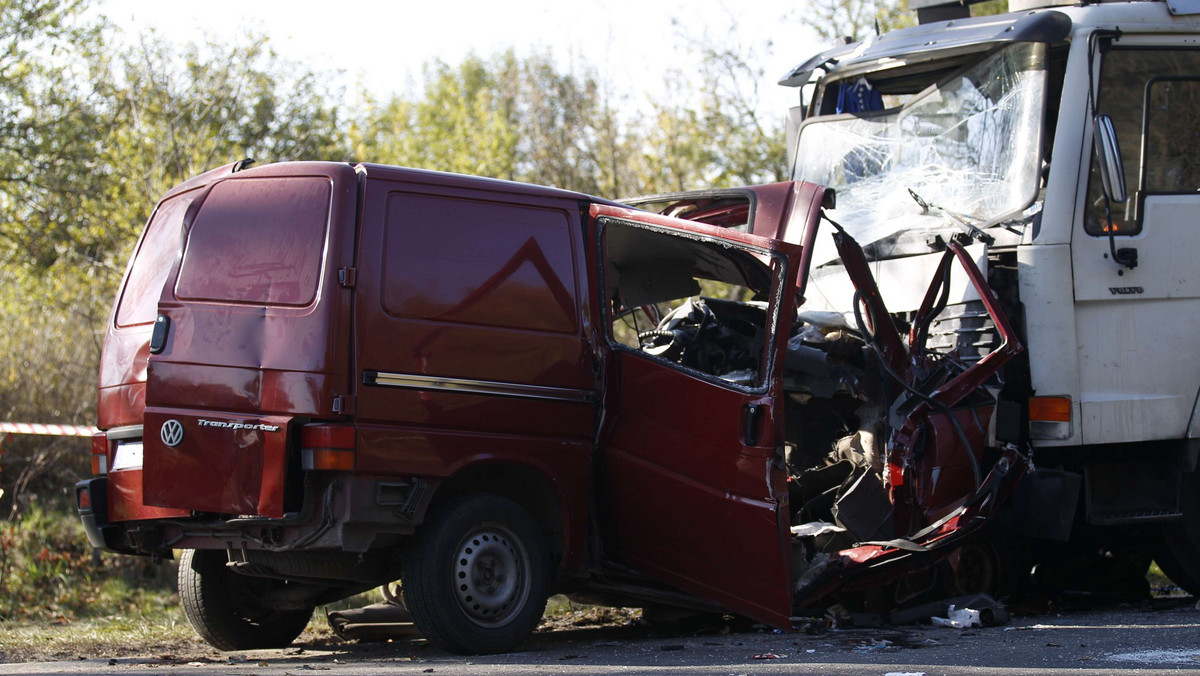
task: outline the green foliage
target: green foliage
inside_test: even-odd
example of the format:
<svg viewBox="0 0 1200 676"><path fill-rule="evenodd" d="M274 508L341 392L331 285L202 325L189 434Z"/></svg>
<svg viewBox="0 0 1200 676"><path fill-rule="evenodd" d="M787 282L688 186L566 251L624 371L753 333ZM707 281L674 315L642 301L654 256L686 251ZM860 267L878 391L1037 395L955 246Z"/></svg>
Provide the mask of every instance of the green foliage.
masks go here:
<svg viewBox="0 0 1200 676"><path fill-rule="evenodd" d="M782 115L766 123L758 117L756 88L763 74L750 64L752 56L732 48L710 48L699 53L704 68L694 82L674 72L645 116L618 101L592 68L580 67L562 72L548 53L520 59L510 50L486 59L472 55L456 68L437 61L427 67L425 88L416 97L396 96L384 102L369 102L367 113L351 134L356 157L374 161L538 183L611 197L782 180L786 178Z"/></svg>
<svg viewBox="0 0 1200 676"><path fill-rule="evenodd" d="M802 15L802 22L813 28L820 37L830 41L847 38L852 42L860 41L877 32L882 33L916 24L915 11L910 11L907 0L813 0Z"/></svg>
<svg viewBox="0 0 1200 676"><path fill-rule="evenodd" d="M35 266L45 267L54 261L60 246L72 242L85 251L92 243L86 233L89 227L73 217L91 201L96 156L105 123L101 102L86 82L88 62L97 57L102 46L101 26L82 24L77 17L82 3L63 0L12 0L0 3L0 65L0 255L7 259L18 256Z"/></svg>
<svg viewBox="0 0 1200 676"><path fill-rule="evenodd" d="M668 164L675 190L703 187L722 187L782 181L788 178L782 111L773 111L765 117L758 109L760 86L769 82L760 65L771 45L755 43L750 47L705 32L697 37L683 33L680 38L700 59L699 82L692 83L677 75L674 80L691 90L674 89L671 104L658 107L658 130L664 131L667 151L657 150L658 161ZM731 17L729 28L731 34L737 35L737 24Z"/></svg>
<svg viewBox="0 0 1200 676"><path fill-rule="evenodd" d="M135 202L145 211L168 187L211 168L248 156L267 161L349 158L335 101L341 93L330 89L325 77L281 60L266 47L266 37L251 35L240 46L214 42L177 46L152 37L142 37L137 51L93 64L93 75L117 123L105 146L104 164L112 170L123 192L115 202ZM135 220L135 232L139 231L144 217Z"/></svg>
<svg viewBox="0 0 1200 676"><path fill-rule="evenodd" d="M395 96L380 108L374 107L351 140L358 160L508 178L514 173L513 150L516 141L502 98L497 90L497 77L483 61L472 56L455 68L437 60L426 67L426 86L421 100L411 102Z"/></svg>
<svg viewBox="0 0 1200 676"><path fill-rule="evenodd" d="M79 18L83 3L61 0L19 0L0 3L0 55L0 320L5 328L0 337L0 420L84 423L94 421L95 381L102 330L127 258L156 200L170 187L207 169L249 156L268 161L303 159L348 159L350 152L336 101L341 93L328 86L328 77L281 60L267 48L263 36L249 36L244 44L171 45L148 35L133 50L115 50L111 30L103 21L88 23ZM86 440L20 436L4 443L4 504L14 514L27 495L67 499L71 481L86 472Z"/></svg>
<svg viewBox="0 0 1200 676"><path fill-rule="evenodd" d="M109 269L68 250L45 270L14 264L0 266L0 327L0 353L7 357L0 361L0 420L88 423L94 419L95 379L103 323L117 278ZM71 503L70 487L88 471L88 439L14 435L2 442L4 472L0 479L10 514L16 511L16 497L39 495L45 503L65 506Z"/></svg>
<svg viewBox="0 0 1200 676"><path fill-rule="evenodd" d="M971 16L988 16L1006 13L1009 11L1008 0L987 0L985 1L970 5Z"/></svg>
<svg viewBox="0 0 1200 676"><path fill-rule="evenodd" d="M148 560L92 552L78 517L64 512L45 511L35 502L18 519L0 522L0 621L51 621L72 618L118 615L133 619L158 615L171 605L171 568L151 565Z"/></svg>

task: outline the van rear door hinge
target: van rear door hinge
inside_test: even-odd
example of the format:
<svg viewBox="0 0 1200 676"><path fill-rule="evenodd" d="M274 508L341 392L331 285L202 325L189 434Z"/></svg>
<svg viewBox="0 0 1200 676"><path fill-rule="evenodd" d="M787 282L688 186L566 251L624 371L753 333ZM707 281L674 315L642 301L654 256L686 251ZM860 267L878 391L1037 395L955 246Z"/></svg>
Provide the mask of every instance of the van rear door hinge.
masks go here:
<svg viewBox="0 0 1200 676"><path fill-rule="evenodd" d="M356 268L352 267L344 267L338 269L338 279L339 283L342 287L351 288L355 286L356 280Z"/></svg>
<svg viewBox="0 0 1200 676"><path fill-rule="evenodd" d="M332 407L333 413L343 415L353 415L356 411L356 398L352 395L339 395L334 397Z"/></svg>

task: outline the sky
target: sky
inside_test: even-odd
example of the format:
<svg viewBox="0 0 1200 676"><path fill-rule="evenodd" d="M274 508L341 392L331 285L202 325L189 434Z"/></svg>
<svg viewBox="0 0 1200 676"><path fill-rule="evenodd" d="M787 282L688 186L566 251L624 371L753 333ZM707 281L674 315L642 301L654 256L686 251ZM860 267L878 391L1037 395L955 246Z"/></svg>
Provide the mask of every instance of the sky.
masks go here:
<svg viewBox="0 0 1200 676"><path fill-rule="evenodd" d="M271 46L283 56L319 70L343 71L345 85L360 85L377 98L405 92L419 80L422 64L436 58L454 64L471 52L484 57L511 47L520 55L549 50L563 70L581 61L597 68L614 92L642 106L653 95L668 70L693 68L695 59L681 33L698 40L708 35L754 47L762 56L764 105L782 115L796 100L795 91L774 84L787 70L823 48L810 29L799 24L797 4L746 0L737 3L718 0L602 0L482 2L478 0L381 2L366 0L341 4L306 0L211 0L201 3L154 0L102 0L95 7L131 37L152 30L171 41L184 42L210 36L233 41L250 30L267 34Z"/></svg>

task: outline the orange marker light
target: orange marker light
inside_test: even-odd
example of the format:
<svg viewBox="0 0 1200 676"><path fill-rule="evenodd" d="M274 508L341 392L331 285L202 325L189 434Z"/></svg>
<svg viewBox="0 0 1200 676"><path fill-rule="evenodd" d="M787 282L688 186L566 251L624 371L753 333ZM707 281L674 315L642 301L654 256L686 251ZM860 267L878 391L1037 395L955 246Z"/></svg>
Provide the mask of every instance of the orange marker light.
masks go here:
<svg viewBox="0 0 1200 676"><path fill-rule="evenodd" d="M1046 397L1033 397L1029 399L1029 417L1031 421L1058 422L1071 422L1071 401L1070 397L1052 396Z"/></svg>
<svg viewBox="0 0 1200 676"><path fill-rule="evenodd" d="M356 429L350 425L331 425L316 424L305 426L301 432L301 458L303 470L329 470L352 471L355 465Z"/></svg>

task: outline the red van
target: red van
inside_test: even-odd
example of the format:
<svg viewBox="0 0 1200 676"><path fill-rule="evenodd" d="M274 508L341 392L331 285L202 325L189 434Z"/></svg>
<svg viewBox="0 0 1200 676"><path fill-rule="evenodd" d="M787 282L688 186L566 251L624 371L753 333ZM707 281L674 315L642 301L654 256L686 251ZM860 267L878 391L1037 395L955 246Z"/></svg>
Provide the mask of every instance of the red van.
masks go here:
<svg viewBox="0 0 1200 676"><path fill-rule="evenodd" d="M400 579L405 603L423 635L448 650L469 653L509 650L534 630L550 592L610 603L726 609L787 630L802 611L905 577L947 556L984 522L1027 464L1021 444L1006 439L996 373L1021 348L990 290L959 242L944 243L946 271L955 259L986 305L1004 343L969 365L924 347L924 331L936 313L940 276L905 339L886 312L857 243L834 233L862 298L858 320L802 313L806 257L831 194L816 184L791 183L663 198L655 213L572 192L502 181L385 166L306 162L216 169L174 188L159 202L138 244L107 327L99 383L99 428L92 447L94 477L76 485L79 509L93 546L165 559L181 549L180 592L189 621L220 650L287 645L301 632L316 606Z"/></svg>

